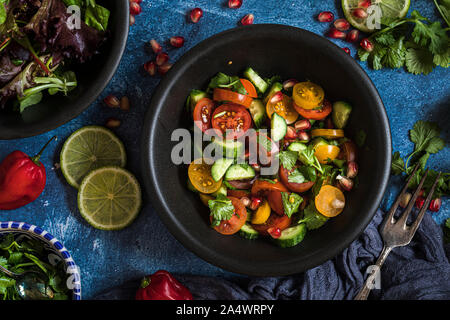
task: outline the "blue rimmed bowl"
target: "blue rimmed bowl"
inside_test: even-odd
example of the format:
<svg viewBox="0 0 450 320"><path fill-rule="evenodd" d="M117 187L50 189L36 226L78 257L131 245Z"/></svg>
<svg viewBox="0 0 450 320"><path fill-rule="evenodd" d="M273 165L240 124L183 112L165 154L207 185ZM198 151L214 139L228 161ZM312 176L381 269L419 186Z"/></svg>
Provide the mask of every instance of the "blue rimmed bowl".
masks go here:
<svg viewBox="0 0 450 320"><path fill-rule="evenodd" d="M9 222L0 222L0 242L6 234L14 234L16 238L23 237L41 242L48 253L46 262L50 264L54 265L60 261L64 261L65 268L68 275L68 279L71 279L67 283L72 293L72 300L81 300L81 283L79 270L75 262L69 252L60 241L48 232L37 226L21 222L7 221Z"/></svg>

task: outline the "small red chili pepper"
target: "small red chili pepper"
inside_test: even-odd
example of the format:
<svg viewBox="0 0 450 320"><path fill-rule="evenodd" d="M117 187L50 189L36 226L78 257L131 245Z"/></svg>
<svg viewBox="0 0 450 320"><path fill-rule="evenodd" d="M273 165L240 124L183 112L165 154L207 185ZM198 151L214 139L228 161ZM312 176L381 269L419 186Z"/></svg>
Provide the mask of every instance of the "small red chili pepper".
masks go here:
<svg viewBox="0 0 450 320"><path fill-rule="evenodd" d="M144 277L141 283L141 286L138 290L136 294L136 300L193 300L192 295L189 290L185 287L168 272L164 270L159 270L152 275Z"/></svg>
<svg viewBox="0 0 450 320"><path fill-rule="evenodd" d="M6 157L0 165L0 210L11 210L19 208L32 202L38 198L44 190L46 182L46 173L44 165L40 162L40 158L45 148L57 137L52 137L35 157L31 157L21 151L14 151Z"/></svg>

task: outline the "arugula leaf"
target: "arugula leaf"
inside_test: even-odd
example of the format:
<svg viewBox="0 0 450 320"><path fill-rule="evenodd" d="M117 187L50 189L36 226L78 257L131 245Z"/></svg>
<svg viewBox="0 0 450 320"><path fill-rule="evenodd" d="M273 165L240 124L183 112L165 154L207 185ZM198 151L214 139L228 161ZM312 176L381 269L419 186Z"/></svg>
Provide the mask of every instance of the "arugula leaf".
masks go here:
<svg viewBox="0 0 450 320"><path fill-rule="evenodd" d="M324 225L328 218L319 213L316 208L314 202L310 202L310 203L305 209L303 213L303 218L298 221L299 225L301 223L305 223L308 230L313 230L318 228Z"/></svg>
<svg viewBox="0 0 450 320"><path fill-rule="evenodd" d="M284 168L288 170L292 170L296 163L298 159L298 152L286 150L287 151L280 151L278 155L280 161Z"/></svg>
<svg viewBox="0 0 450 320"><path fill-rule="evenodd" d="M294 213L298 212L299 207L302 202L303 202L303 198L297 194L295 193L281 192L284 211L286 215L290 218Z"/></svg>
<svg viewBox="0 0 450 320"><path fill-rule="evenodd" d="M233 216L235 209L232 203L232 201L225 196L221 194L214 200L209 200L208 205L210 209L210 214L213 218L212 225L214 226L218 226L222 220L229 220Z"/></svg>

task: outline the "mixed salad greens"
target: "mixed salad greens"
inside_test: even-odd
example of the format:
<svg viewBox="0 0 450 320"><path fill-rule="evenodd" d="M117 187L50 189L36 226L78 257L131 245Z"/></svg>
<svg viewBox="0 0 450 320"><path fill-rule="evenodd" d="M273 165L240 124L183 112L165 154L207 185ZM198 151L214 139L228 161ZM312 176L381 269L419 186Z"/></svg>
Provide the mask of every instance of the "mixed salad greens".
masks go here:
<svg viewBox="0 0 450 320"><path fill-rule="evenodd" d="M66 95L78 85L74 69L76 63L84 63L97 53L100 46L105 41L109 17L109 11L92 0L0 0L0 109L10 109L22 112L29 106L39 103L43 99L44 91L51 95L58 93Z"/></svg>
<svg viewBox="0 0 450 320"><path fill-rule="evenodd" d="M331 102L326 99L324 90L318 85L309 81L300 82L291 78L282 84L279 76L264 80L253 68L247 68L241 77L218 73L210 82L206 90L192 90L187 100L187 109L194 121L194 129L199 129L206 135L213 135L212 142L202 145L202 156L191 163L188 169L188 188L197 193L204 204L209 207L211 225L218 232L225 235L238 233L248 239L255 239L261 236L270 238L282 247L292 247L301 242L307 231L319 228L329 219L340 214L345 208L345 193L353 188L358 171L355 143L345 136L344 131L351 114L352 106L344 101ZM223 151L224 156L210 158L205 152L212 147ZM251 149L252 141L258 148Z"/></svg>
<svg viewBox="0 0 450 320"><path fill-rule="evenodd" d="M69 299L70 291L66 284L67 275L64 269L64 265L61 259L55 266L43 261L44 257L49 254L41 242L28 238L21 238L21 241L12 234L8 234L0 239L0 265L8 270L18 274L29 271L36 271L44 274L46 278L46 284L51 288L53 300L65 300ZM0 300L21 300L15 286L17 281L0 272Z"/></svg>

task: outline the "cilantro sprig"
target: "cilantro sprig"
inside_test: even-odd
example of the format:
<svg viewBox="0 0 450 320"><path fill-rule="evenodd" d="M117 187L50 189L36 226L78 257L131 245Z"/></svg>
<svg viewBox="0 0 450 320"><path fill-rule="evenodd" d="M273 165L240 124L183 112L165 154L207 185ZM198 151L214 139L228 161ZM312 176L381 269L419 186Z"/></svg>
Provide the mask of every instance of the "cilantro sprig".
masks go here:
<svg viewBox="0 0 450 320"><path fill-rule="evenodd" d="M235 209L232 203L232 201L225 196L221 194L219 194L216 199L208 201L208 205L210 209L210 214L212 217L212 226L218 226L222 220L229 220L233 216Z"/></svg>
<svg viewBox="0 0 450 320"><path fill-rule="evenodd" d="M282 201L285 214L290 218L294 213L298 212L300 204L303 202L303 198L297 194L295 193L281 192L282 197Z"/></svg>

